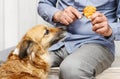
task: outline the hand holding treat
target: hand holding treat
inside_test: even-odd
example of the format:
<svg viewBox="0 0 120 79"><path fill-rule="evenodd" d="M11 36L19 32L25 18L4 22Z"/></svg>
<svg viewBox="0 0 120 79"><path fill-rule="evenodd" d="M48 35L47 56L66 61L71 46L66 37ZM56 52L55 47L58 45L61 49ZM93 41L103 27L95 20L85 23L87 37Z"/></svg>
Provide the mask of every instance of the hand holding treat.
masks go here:
<svg viewBox="0 0 120 79"><path fill-rule="evenodd" d="M96 12L96 7L89 5L91 6L86 6L83 10L84 16L87 16L85 17L90 18L92 15L93 14Z"/></svg>
<svg viewBox="0 0 120 79"><path fill-rule="evenodd" d="M86 6L83 10L83 12L84 16L85 16L89 19L91 19L91 22L93 26L92 29L93 31L103 36L107 37L111 36L112 32L112 30L109 25L108 22L107 18L104 14L100 12L96 12L96 8L93 6Z"/></svg>

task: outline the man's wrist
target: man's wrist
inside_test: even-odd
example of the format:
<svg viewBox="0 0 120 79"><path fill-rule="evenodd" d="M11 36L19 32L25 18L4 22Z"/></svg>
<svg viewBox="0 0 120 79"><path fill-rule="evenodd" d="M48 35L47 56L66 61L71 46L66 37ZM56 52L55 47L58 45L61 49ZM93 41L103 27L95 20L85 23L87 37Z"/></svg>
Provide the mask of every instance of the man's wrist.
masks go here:
<svg viewBox="0 0 120 79"><path fill-rule="evenodd" d="M55 22L59 22L59 19L62 11L60 11L56 12L53 16L53 21Z"/></svg>
<svg viewBox="0 0 120 79"><path fill-rule="evenodd" d="M107 38L111 37L112 33L112 30L110 26L109 25L108 31L105 37L106 38Z"/></svg>

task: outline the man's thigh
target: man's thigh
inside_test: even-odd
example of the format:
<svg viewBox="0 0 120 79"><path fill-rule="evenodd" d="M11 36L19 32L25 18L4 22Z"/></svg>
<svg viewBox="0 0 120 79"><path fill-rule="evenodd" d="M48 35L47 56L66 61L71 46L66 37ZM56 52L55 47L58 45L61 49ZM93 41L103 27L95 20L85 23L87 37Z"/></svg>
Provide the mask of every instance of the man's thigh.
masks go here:
<svg viewBox="0 0 120 79"><path fill-rule="evenodd" d="M5 49L1 51L0 52L0 63L6 60L8 56L11 51L12 50L16 47L14 46L15 47L11 47L7 49Z"/></svg>
<svg viewBox="0 0 120 79"><path fill-rule="evenodd" d="M85 44L79 48L70 55L65 58L61 64L61 67L66 67L65 69L74 69L72 70L71 71L72 72L75 70L79 72L77 73L81 73L82 72L77 70L87 71L83 73L87 73L91 71L92 69L93 71L93 72L90 73L94 73L96 75L100 73L104 70L110 66L111 66L112 62L113 62L114 58L111 52L106 49L106 47L96 44ZM70 70L69 71L66 70L62 72L70 73L68 72L70 72ZM69 68L67 67L70 67L71 68ZM95 70L95 73L94 71Z"/></svg>

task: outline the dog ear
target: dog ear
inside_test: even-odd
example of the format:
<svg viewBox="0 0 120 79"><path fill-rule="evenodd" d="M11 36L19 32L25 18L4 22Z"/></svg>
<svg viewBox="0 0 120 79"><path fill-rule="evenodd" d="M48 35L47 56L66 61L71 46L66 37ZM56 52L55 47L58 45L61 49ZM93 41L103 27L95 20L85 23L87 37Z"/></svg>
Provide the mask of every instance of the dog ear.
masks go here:
<svg viewBox="0 0 120 79"><path fill-rule="evenodd" d="M27 57L28 53L28 50L30 46L33 42L34 41L28 40L23 40L20 44L19 51L19 55L18 55L20 59L24 59L23 58Z"/></svg>

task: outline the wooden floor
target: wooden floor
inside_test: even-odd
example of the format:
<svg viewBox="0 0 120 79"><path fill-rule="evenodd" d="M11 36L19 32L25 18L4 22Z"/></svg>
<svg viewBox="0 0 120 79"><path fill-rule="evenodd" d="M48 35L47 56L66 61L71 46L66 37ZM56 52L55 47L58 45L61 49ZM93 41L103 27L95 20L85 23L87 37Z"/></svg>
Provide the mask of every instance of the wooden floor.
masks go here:
<svg viewBox="0 0 120 79"><path fill-rule="evenodd" d="M111 67L107 69L102 73L95 78L98 79L120 79L120 57L116 57L116 58ZM52 70L51 68L51 73L49 75L48 79L58 79L59 68L53 68Z"/></svg>

